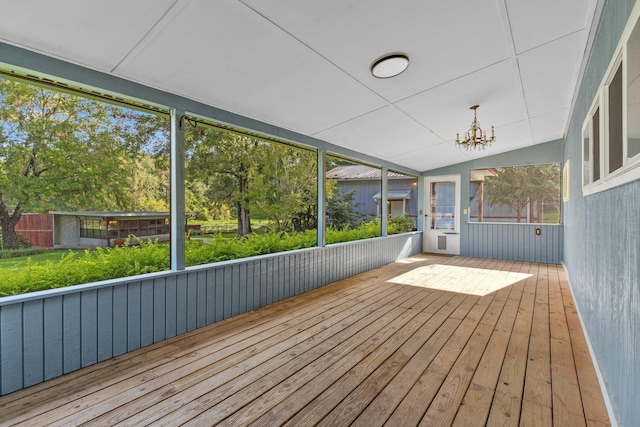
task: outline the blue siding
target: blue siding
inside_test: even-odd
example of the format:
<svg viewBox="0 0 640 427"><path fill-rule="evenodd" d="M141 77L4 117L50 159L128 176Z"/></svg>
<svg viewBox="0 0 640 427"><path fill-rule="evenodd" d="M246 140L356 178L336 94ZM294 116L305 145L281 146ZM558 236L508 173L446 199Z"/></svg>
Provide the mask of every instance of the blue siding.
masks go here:
<svg viewBox="0 0 640 427"><path fill-rule="evenodd" d="M417 232L333 245L328 247L282 253L190 268L181 272L168 272L34 293L0 299L0 394L6 394L80 368L171 337L210 323L257 308L406 257L422 251L422 233Z"/></svg>
<svg viewBox="0 0 640 427"><path fill-rule="evenodd" d="M562 259L563 235L563 227L559 225L529 224L513 224L471 223L466 227L466 231L461 237L461 255L465 256L502 259L559 264ZM541 235L536 235L535 231L538 227L541 231Z"/></svg>
<svg viewBox="0 0 640 427"><path fill-rule="evenodd" d="M63 296L59 296L43 299L44 327L44 331L43 346L47 353L47 357L44 358L44 380L54 378L63 374L63 349L61 337L63 333L63 303Z"/></svg>
<svg viewBox="0 0 640 427"><path fill-rule="evenodd" d="M565 147L565 157L570 160L570 200L566 203L564 212L565 230L564 260L573 292L601 371L621 424L631 426L640 425L640 410L637 403L640 391L640 180L605 191L584 197L582 193L582 178L581 127L609 64L635 1L631 0L607 0L604 6L586 70L579 91L567 135Z"/></svg>
<svg viewBox="0 0 640 427"><path fill-rule="evenodd" d="M372 216L378 216L378 206L373 198L376 194L381 192L381 179L376 180L356 180L352 181L346 180L335 181L338 189L346 194L355 189L356 191L353 203L357 204L357 209L360 213ZM416 179L388 179L388 191L398 191L411 190L411 198L406 201L406 210L407 214L413 216L417 215L418 207L417 203L418 199Z"/></svg>
<svg viewBox="0 0 640 427"><path fill-rule="evenodd" d="M497 167L522 166L539 164L562 163L563 140L554 141L454 165L430 171L426 175L430 176L449 175L461 175L461 199L463 205L458 213L461 219L460 230L460 255L488 258L509 259L534 262L562 263L563 250L563 225L486 223L468 222L468 214L463 214L463 208L469 210L464 201L469 201L470 175L470 170ZM539 236L535 235L535 228L541 228L543 233Z"/></svg>
<svg viewBox="0 0 640 427"><path fill-rule="evenodd" d="M574 295L610 395L622 425L640 425L640 411L638 407L640 390L640 180L605 191L584 197L581 186L581 132L582 124L610 61L635 1L631 0L610 0L605 2L600 21L568 131L565 147L565 157L571 160L570 181L570 201L565 204L564 216L566 224L565 233L564 259Z"/></svg>

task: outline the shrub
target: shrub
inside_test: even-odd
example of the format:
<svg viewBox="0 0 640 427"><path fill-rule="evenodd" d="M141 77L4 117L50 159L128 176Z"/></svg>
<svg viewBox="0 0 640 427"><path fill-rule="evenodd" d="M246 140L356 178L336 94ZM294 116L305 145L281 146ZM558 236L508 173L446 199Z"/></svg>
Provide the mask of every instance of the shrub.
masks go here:
<svg viewBox="0 0 640 427"><path fill-rule="evenodd" d="M402 216L394 216L389 218L388 225L388 234L397 234L412 231L414 226L412 218L411 220L406 214Z"/></svg>
<svg viewBox="0 0 640 427"><path fill-rule="evenodd" d="M5 296L123 277L167 270L169 266L169 245L141 239L139 245L129 245L134 236L129 236L122 247L108 248L98 248L81 252L70 252L58 261L33 262L30 258L25 267L9 270L0 283L0 296ZM303 232L291 233L284 232L263 234L255 233L242 237L227 238L221 234L215 235L207 244L200 240L186 240L185 245L185 257L187 266L192 266L279 252L312 247L316 246L317 236L316 230L308 230ZM380 236L380 218L353 228L346 228L339 230L327 229L326 240L328 244L371 238ZM389 223L389 234L411 230L412 224L411 220L401 218ZM24 256L32 253L23 252Z"/></svg>
<svg viewBox="0 0 640 427"><path fill-rule="evenodd" d="M35 255L40 254L45 252L45 249L28 248L23 249L19 249L13 250L10 249L0 250L0 259L4 259L20 257Z"/></svg>

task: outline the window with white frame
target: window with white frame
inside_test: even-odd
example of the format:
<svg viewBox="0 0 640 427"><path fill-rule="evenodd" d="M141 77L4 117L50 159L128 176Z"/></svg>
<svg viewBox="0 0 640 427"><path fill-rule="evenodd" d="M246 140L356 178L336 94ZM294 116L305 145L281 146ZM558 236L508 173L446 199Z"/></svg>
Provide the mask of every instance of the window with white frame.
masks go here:
<svg viewBox="0 0 640 427"><path fill-rule="evenodd" d="M608 189L640 178L640 2L632 12L628 23L619 44L582 127L583 193L586 195Z"/></svg>
<svg viewBox="0 0 640 427"><path fill-rule="evenodd" d="M600 159L601 119L599 98L596 98L592 106L583 126L583 187L600 180Z"/></svg>

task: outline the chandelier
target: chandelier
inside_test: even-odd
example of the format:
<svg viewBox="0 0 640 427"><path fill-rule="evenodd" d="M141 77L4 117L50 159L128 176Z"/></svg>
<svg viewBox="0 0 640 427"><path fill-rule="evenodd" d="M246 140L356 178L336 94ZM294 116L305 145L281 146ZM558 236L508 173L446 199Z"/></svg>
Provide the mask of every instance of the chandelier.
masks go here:
<svg viewBox="0 0 640 427"><path fill-rule="evenodd" d="M476 117L476 111L479 107L479 105L474 105L469 108L474 111L474 118L470 129L466 133L465 139L460 141L459 134L456 134L456 144L460 147L464 147L468 150L471 148L481 147L483 150L488 145L490 145L495 139L494 126L491 126L491 136L489 139L486 133L481 129Z"/></svg>

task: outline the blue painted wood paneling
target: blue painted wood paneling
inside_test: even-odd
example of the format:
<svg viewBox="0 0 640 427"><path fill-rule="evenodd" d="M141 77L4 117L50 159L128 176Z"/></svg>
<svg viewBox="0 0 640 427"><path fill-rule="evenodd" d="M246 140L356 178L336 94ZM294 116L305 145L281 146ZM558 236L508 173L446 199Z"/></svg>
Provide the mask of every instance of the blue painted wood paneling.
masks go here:
<svg viewBox="0 0 640 427"><path fill-rule="evenodd" d="M16 390L23 387L23 376L24 372L23 361L24 348L23 337L23 303L18 303L10 306L0 307L0 359L2 362L0 385L2 391L7 390Z"/></svg>
<svg viewBox="0 0 640 427"><path fill-rule="evenodd" d="M80 368L215 322L257 308L406 257L422 251L422 233L418 232L338 244L327 247L281 253L190 268L185 271L159 273L53 290L0 299L0 394L6 394Z"/></svg>
<svg viewBox="0 0 640 427"><path fill-rule="evenodd" d="M24 385L29 386L44 381L44 312L42 300L24 302L23 306L24 352Z"/></svg>
<svg viewBox="0 0 640 427"><path fill-rule="evenodd" d="M127 295L127 351L132 351L141 347L141 339L140 335L141 329L141 317L142 311L140 289L140 283L138 282L128 284Z"/></svg>
<svg viewBox="0 0 640 427"><path fill-rule="evenodd" d="M465 256L502 259L559 264L562 260L563 225L527 224L490 223L470 223L466 229L466 233L461 237L467 241L461 247L461 254ZM539 228L542 234L536 235L535 230Z"/></svg>
<svg viewBox="0 0 640 427"><path fill-rule="evenodd" d="M81 300L82 292L65 295L63 301L63 332L62 336L63 348L63 364L64 374L78 369L82 366L81 361L82 357L81 336L81 327L82 323L81 310Z"/></svg>
<svg viewBox="0 0 640 427"><path fill-rule="evenodd" d="M97 330L98 338L97 342L98 350L98 361L103 361L113 357L113 329L114 325L113 320L113 287L98 289L97 314Z"/></svg>
<svg viewBox="0 0 640 427"><path fill-rule="evenodd" d="M44 380L52 379L63 374L63 345L61 337L63 333L63 296L53 296L49 298L43 298L44 326L44 349L46 349L46 357L44 357Z"/></svg>
<svg viewBox="0 0 640 427"><path fill-rule="evenodd" d="M154 280L153 287L153 304L154 308L153 325L153 330L154 342L159 342L167 337L166 328L167 305L166 302L166 278L159 278Z"/></svg>
<svg viewBox="0 0 640 427"><path fill-rule="evenodd" d="M154 289L153 280L146 280L141 283L140 288L140 304L141 308L140 321L140 345L144 346L152 344L154 341Z"/></svg>
<svg viewBox="0 0 640 427"><path fill-rule="evenodd" d="M127 285L113 286L113 356L117 356L127 352L127 325L128 321L127 316Z"/></svg>
<svg viewBox="0 0 640 427"><path fill-rule="evenodd" d="M564 157L570 160L570 200L564 204L563 214L565 225L564 260L575 299L608 391L619 418L620 425L631 426L640 425L640 411L638 401L640 390L640 180L587 196L582 195L582 125L610 63L632 9L637 2L633 0L606 0L604 5L586 69L577 95L564 146Z"/></svg>
<svg viewBox="0 0 640 427"><path fill-rule="evenodd" d="M81 326L81 344L82 348L81 355L81 364L83 367L96 363L98 359L98 334L97 301L97 289L82 291L80 304Z"/></svg>

